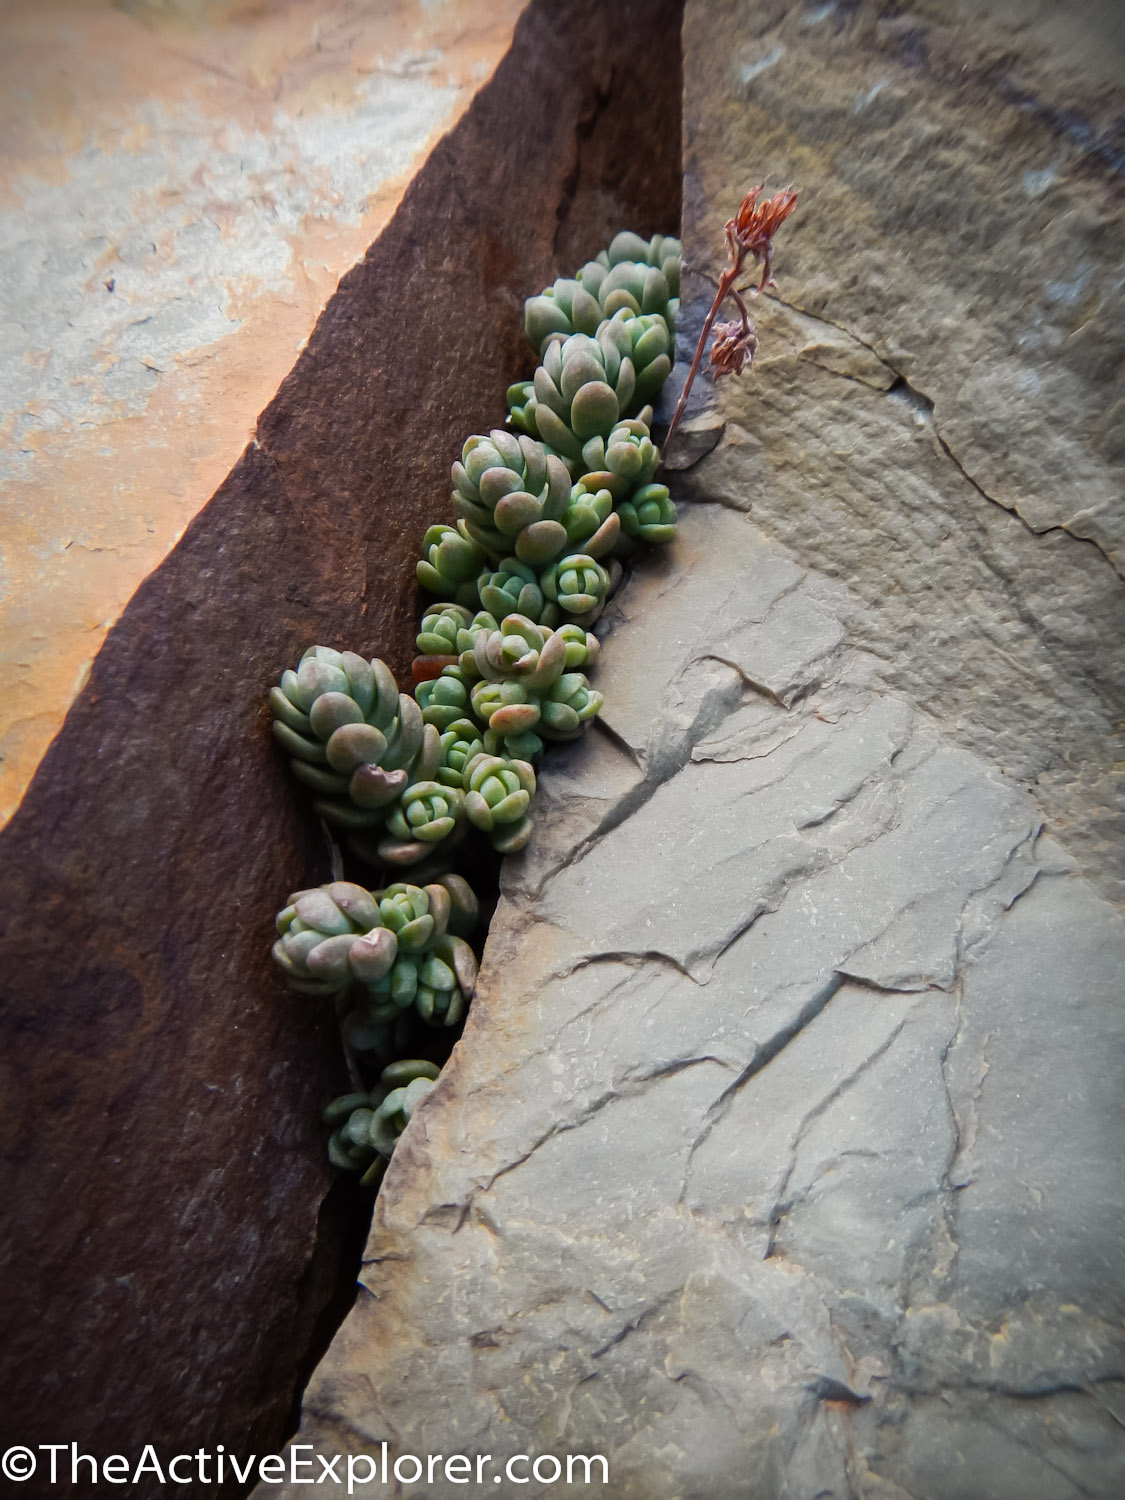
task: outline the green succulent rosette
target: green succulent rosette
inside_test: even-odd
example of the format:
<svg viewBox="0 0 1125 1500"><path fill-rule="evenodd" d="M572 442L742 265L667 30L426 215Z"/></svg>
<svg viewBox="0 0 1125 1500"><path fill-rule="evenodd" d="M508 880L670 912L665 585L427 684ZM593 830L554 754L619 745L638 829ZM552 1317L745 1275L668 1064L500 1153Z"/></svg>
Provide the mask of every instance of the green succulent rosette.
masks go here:
<svg viewBox="0 0 1125 1500"><path fill-rule="evenodd" d="M637 488L620 506L621 528L627 537L654 543L667 543L675 537L677 512L666 487L660 484L650 483Z"/></svg>
<svg viewBox="0 0 1125 1500"><path fill-rule="evenodd" d="M428 1025L453 1026L462 1018L476 979L477 968L474 953L464 938L449 930L453 902L445 885L435 883L424 888L396 882L377 894L383 925L396 936L397 948L395 961L377 984L367 986L366 1014L372 1024L391 1019L395 1013L413 1006Z"/></svg>
<svg viewBox="0 0 1125 1500"><path fill-rule="evenodd" d="M465 608L447 604L432 607L423 618L422 627L417 637L417 647L426 655L457 656L456 666L473 675L471 656L474 639L479 632L495 630L498 626L497 618L486 610L479 610L474 614Z"/></svg>
<svg viewBox="0 0 1125 1500"><path fill-rule="evenodd" d="M380 860L390 865L408 865L416 863L432 851L433 846L452 835L464 813L464 799L461 791L436 779L414 781L404 791L385 825L384 834L377 851ZM435 777L440 770L439 764L434 767Z"/></svg>
<svg viewBox="0 0 1125 1500"><path fill-rule="evenodd" d="M437 773L437 779L445 785L459 790L465 788L464 776L467 764L484 750L481 726L472 718L462 718L452 722L441 735L442 755L442 764Z"/></svg>
<svg viewBox="0 0 1125 1500"><path fill-rule="evenodd" d="M678 294L679 282L679 265L682 253L680 240L674 237L657 234L647 240L630 231L619 231L607 248L597 256L598 263L611 268L623 262L638 262L661 267L673 282L673 288Z"/></svg>
<svg viewBox="0 0 1125 1500"><path fill-rule="evenodd" d="M545 596L539 583L539 575L536 569L514 557L506 557L500 561L495 571L482 573L477 581L481 604L498 620L511 613L519 614L549 628L553 628L561 617L558 609Z"/></svg>
<svg viewBox="0 0 1125 1500"><path fill-rule="evenodd" d="M438 603L428 607L423 617L416 641L417 650L423 655L456 655L460 652L457 643L458 633L467 629L473 617L472 610L452 603Z"/></svg>
<svg viewBox="0 0 1125 1500"><path fill-rule="evenodd" d="M440 734L457 720L467 717L471 713L470 700L471 683L459 666L451 665L445 667L438 677L419 684L415 691L416 701L424 723L437 731L439 736L439 750L438 765L440 765Z"/></svg>
<svg viewBox="0 0 1125 1500"><path fill-rule="evenodd" d="M379 906L370 892L350 882L338 881L318 888L300 891L291 896L275 921L279 937L271 952L294 990L308 994L336 994L355 982L366 985L380 981L391 969L397 956L397 936L385 927Z"/></svg>
<svg viewBox="0 0 1125 1500"><path fill-rule="evenodd" d="M355 1092L336 1099L324 1110L323 1119L332 1129L327 1153L334 1166L345 1170L362 1172L364 1184L376 1181L408 1122L439 1076L440 1070L436 1064L422 1059L402 1059L384 1067L378 1084L369 1093Z"/></svg>
<svg viewBox="0 0 1125 1500"><path fill-rule="evenodd" d="M286 671L270 695L274 734L286 751L295 775L318 795L313 806L330 824L351 829L377 827L385 821L393 804L412 779L428 779L441 761L437 732L427 729L416 701L399 692L393 676L383 662L320 646L305 651L296 671Z"/></svg>
<svg viewBox="0 0 1125 1500"><path fill-rule="evenodd" d="M608 570L588 554L579 553L566 556L546 569L541 576L541 585L547 598L558 606L563 613L582 623L591 623L602 610L611 591L612 579Z"/></svg>
<svg viewBox="0 0 1125 1500"><path fill-rule="evenodd" d="M491 754L502 755L531 762L542 753L543 741L535 731L541 717L541 699L519 682L481 680L472 689L473 712L487 727L483 738L486 751Z"/></svg>
<svg viewBox="0 0 1125 1500"><path fill-rule="evenodd" d="M520 382L508 389L511 423L540 438L550 451L561 456L573 473L582 465L582 445L596 435L606 439L618 422L633 411L637 378L629 350L633 344L628 331L608 320L599 326L595 337L580 333L549 343L532 382Z"/></svg>
<svg viewBox="0 0 1125 1500"><path fill-rule="evenodd" d="M681 242L670 237L655 236L648 242L628 232L617 235L607 250L581 268L576 277L557 280L551 288L525 302L525 330L532 345L541 355L547 339L579 332L593 335L601 321L623 308L639 314L660 314L673 332L678 310L681 263Z"/></svg>
<svg viewBox="0 0 1125 1500"><path fill-rule="evenodd" d="M569 499L570 479L565 464L531 437L496 428L487 437L476 435L465 441L461 460L452 466L453 503L471 537L497 559L514 553L520 561L541 566L559 554L567 541L559 520Z"/></svg>
<svg viewBox="0 0 1125 1500"><path fill-rule="evenodd" d="M572 487L569 504L563 518L568 538L568 553L580 552L592 558L603 557L618 544L622 524L614 508L614 498L610 490L599 485L600 475L587 475Z"/></svg>
<svg viewBox="0 0 1125 1500"><path fill-rule="evenodd" d="M476 590L476 578L486 564L485 552L469 532L462 520L454 527L444 524L436 524L429 527L423 537L423 556L416 566L417 579L420 585L439 599L474 609L480 604Z"/></svg>
<svg viewBox="0 0 1125 1500"><path fill-rule="evenodd" d="M496 631L479 633L474 640L473 654L476 670L481 679L490 682L518 682L532 694L542 694L561 674L566 664L566 643L556 633L517 613L505 617Z"/></svg>
<svg viewBox="0 0 1125 1500"><path fill-rule="evenodd" d="M503 854L515 852L524 847L530 837L531 823L528 810L536 785L535 773L530 763L517 759L480 753L467 764L464 779L467 817L474 825L490 835L493 847Z"/></svg>
<svg viewBox="0 0 1125 1500"><path fill-rule="evenodd" d="M608 489L616 501L625 497L635 487L651 482L660 461L660 451L651 439L652 408L646 406L637 416L618 423L607 438L595 437L582 446L582 463L585 471L580 482L595 489Z"/></svg>
<svg viewBox="0 0 1125 1500"><path fill-rule="evenodd" d="M526 300L524 306L524 324L526 335L533 348L541 355L548 340L553 337L568 337L577 332L593 336L606 314L597 295L597 289L606 276L606 269L594 261L581 269L574 278L560 278L538 295Z"/></svg>
<svg viewBox="0 0 1125 1500"><path fill-rule="evenodd" d="M603 344L612 342L623 362L627 360L631 363L635 381L631 412L635 414L646 404L655 400L671 371L674 358L674 336L664 318L656 314L638 314L624 307L599 328L599 342ZM631 414L623 406L622 415Z"/></svg>
<svg viewBox="0 0 1125 1500"><path fill-rule="evenodd" d="M565 670L570 671L592 665L596 660L600 652L600 642L594 634L573 622L568 622L556 630L555 634L565 643Z"/></svg>
<svg viewBox="0 0 1125 1500"><path fill-rule="evenodd" d="M483 740L487 753L531 762L542 751L542 738L571 738L601 708L601 696L592 692L582 673L568 671L568 659L594 661L598 647L595 637L578 627L551 632L520 616L508 616L493 635L478 637L475 652L482 679L471 690L472 711L488 727Z"/></svg>
<svg viewBox="0 0 1125 1500"><path fill-rule="evenodd" d="M592 688L582 672L566 672L557 680L541 704L541 717L537 732L544 738L561 741L577 738L584 730L589 721L598 715L604 700L602 694Z"/></svg>

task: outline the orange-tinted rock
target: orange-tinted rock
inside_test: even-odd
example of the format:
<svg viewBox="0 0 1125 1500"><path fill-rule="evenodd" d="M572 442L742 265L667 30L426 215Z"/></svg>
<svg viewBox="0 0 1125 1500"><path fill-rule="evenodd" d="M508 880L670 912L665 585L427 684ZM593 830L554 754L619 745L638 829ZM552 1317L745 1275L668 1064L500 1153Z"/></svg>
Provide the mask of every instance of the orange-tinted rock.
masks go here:
<svg viewBox="0 0 1125 1500"><path fill-rule="evenodd" d="M0 68L0 237L7 265L0 292L0 479L5 495L0 634L0 824L10 816L83 682L102 640L142 579L160 563L233 464L342 275L384 228L429 148L456 122L506 51L524 0L463 0L439 7L420 0L269 0L5 0Z"/></svg>

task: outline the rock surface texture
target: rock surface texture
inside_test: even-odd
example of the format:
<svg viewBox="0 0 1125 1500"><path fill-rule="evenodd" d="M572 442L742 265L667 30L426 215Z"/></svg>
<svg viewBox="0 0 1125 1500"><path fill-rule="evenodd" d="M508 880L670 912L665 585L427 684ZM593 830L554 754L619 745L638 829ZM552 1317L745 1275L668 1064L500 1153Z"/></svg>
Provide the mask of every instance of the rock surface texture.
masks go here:
<svg viewBox="0 0 1125 1500"><path fill-rule="evenodd" d="M695 272L686 322L702 320L726 217L753 181L798 182L804 197L779 242L780 292L755 306L763 354L750 375L706 395L693 418L678 542L640 565L606 617L598 681L606 709L586 741L547 757L533 843L509 863L465 1037L398 1147L378 1204L358 1301L307 1391L300 1439L327 1453L490 1454L490 1476L513 1454L604 1454L621 1500L1110 1500L1125 1491L1120 987L1125 958L1111 730L1121 716L1122 528L1110 383L1120 341L1103 66L1113 29L1100 13L1029 12L1027 28L1000 33L998 11L938 6L700 4L689 3L685 27L685 256ZM446 1497L464 1490L437 1479L372 1485L358 1493ZM587 1494L585 1485L499 1482L496 1494Z"/></svg>
<svg viewBox="0 0 1125 1500"><path fill-rule="evenodd" d="M0 1266L0 1427L10 1443L78 1443L86 1453L138 1455L146 1442L166 1456L221 1444L241 1455L283 1442L297 1392L333 1297L344 1227L318 1114L346 1082L333 1017L285 992L269 956L273 915L289 891L327 878L327 848L269 733L266 691L312 642L382 655L404 681L418 620L413 570L425 524L448 517L449 468L466 435L495 420L511 375L534 363L517 320L523 294L548 280L556 263L581 264L626 221L651 234L680 203L678 7L647 6L643 40L593 1L529 6L496 73L410 185L391 223L339 288L240 461L173 551L130 601L0 843L0 1016L5 1238ZM23 1494L66 1493L39 1478Z"/></svg>
<svg viewBox="0 0 1125 1500"><path fill-rule="evenodd" d="M145 575L161 562L236 460L339 280L382 230L426 153L461 115L509 45L522 0L384 0L372 6L342 0L33 0L4 0L0 25L0 478L6 493L0 572L0 824L11 815L86 676L105 635Z"/></svg>

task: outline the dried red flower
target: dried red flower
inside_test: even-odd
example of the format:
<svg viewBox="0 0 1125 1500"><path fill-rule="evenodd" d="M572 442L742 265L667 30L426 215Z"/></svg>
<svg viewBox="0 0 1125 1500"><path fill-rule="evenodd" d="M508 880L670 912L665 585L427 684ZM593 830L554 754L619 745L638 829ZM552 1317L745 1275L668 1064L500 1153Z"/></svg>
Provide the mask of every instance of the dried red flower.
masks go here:
<svg viewBox="0 0 1125 1500"><path fill-rule="evenodd" d="M771 283L772 237L794 208L798 193L791 187L776 193L759 203L755 201L764 184L751 190L743 199L736 214L725 226L728 246L733 261L740 260L748 253L763 263L763 270L758 290L762 290Z"/></svg>
<svg viewBox="0 0 1125 1500"><path fill-rule="evenodd" d="M757 339L736 282L742 275L747 255L762 262L763 270L757 290L761 291L771 284L772 237L794 208L798 192L791 187L776 193L759 203L760 184L744 197L736 214L724 225L730 262L720 276L716 294L702 327L696 349L666 435L664 446L667 452L680 421L707 342L719 310L728 295L733 297L740 314L740 322L716 325L716 337L710 353L710 365L716 376L741 372L757 350Z"/></svg>
<svg viewBox="0 0 1125 1500"><path fill-rule="evenodd" d="M710 366L716 378L730 374L740 374L747 363L751 361L758 344L753 324L747 321L741 322L718 323L714 325L714 335L709 358Z"/></svg>

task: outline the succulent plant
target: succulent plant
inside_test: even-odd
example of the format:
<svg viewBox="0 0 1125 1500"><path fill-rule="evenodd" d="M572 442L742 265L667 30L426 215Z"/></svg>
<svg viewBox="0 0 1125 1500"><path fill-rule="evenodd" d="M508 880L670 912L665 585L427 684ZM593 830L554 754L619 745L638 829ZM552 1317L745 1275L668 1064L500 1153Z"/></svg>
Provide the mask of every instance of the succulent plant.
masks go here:
<svg viewBox="0 0 1125 1500"><path fill-rule="evenodd" d="M457 643L458 632L467 629L473 617L472 610L452 603L438 603L429 606L424 614L416 641L417 650L424 655L457 655L460 649Z"/></svg>
<svg viewBox="0 0 1125 1500"><path fill-rule="evenodd" d="M385 826L384 836L378 846L379 858L387 864L407 865L417 863L439 842L452 835L464 811L464 799L461 790L436 779L414 781L403 791ZM440 764L434 767L435 775L440 771Z"/></svg>
<svg viewBox="0 0 1125 1500"><path fill-rule="evenodd" d="M364 1172L364 1183L377 1179L411 1117L438 1077L441 1070L434 1063L419 1059L402 1059L384 1067L378 1084L368 1093L356 1092L336 1098L323 1112L324 1122L333 1128L328 1147L329 1159L341 1169Z"/></svg>
<svg viewBox="0 0 1125 1500"><path fill-rule="evenodd" d="M629 262L659 267L665 274L674 292L678 295L680 278L681 242L675 237L657 234L646 240L630 231L620 231L605 250L598 254L595 261L600 265L610 268Z"/></svg>
<svg viewBox="0 0 1125 1500"><path fill-rule="evenodd" d="M446 887L439 882L423 888L398 882L377 893L382 922L396 937L397 951L394 963L377 983L369 985L365 1002L367 1018L374 1023L392 1018L397 1011L413 1005L424 1021L433 1026L451 1026L461 1019L476 979L476 959L467 942L449 928L453 902Z"/></svg>
<svg viewBox="0 0 1125 1500"><path fill-rule="evenodd" d="M577 672L566 672L556 681L541 704L541 721L537 727L540 735L553 740L566 740L577 738L591 719L597 716L604 700L601 694L591 688L583 673Z"/></svg>
<svg viewBox="0 0 1125 1500"><path fill-rule="evenodd" d="M481 681L474 686L472 695L473 711L487 727L483 738L486 751L491 754L505 755L530 762L542 754L543 742L534 731L541 718L540 699L520 683Z"/></svg>
<svg viewBox="0 0 1125 1500"><path fill-rule="evenodd" d="M476 579L486 562L485 552L471 536L463 521L459 521L456 527L440 524L428 527L423 539L423 557L415 568L420 585L440 599L475 609L479 602L476 590Z"/></svg>
<svg viewBox="0 0 1125 1500"><path fill-rule="evenodd" d="M650 482L660 462L660 452L651 439L652 410L646 406L636 417L624 420L614 427L607 438L594 437L582 446L582 465L585 470L581 482L590 487L608 489L615 499L624 498L633 487Z"/></svg>
<svg viewBox="0 0 1125 1500"><path fill-rule="evenodd" d="M442 755L442 764L437 773L437 779L451 788L464 789L465 770L469 762L484 751L482 727L472 718L462 718L452 722L441 735Z"/></svg>
<svg viewBox="0 0 1125 1500"><path fill-rule="evenodd" d="M277 919L278 938L272 953L293 989L308 994L337 994L357 984L364 994L361 1003L349 1018L353 1033L364 1026L374 1031L372 1045L379 1045L380 1029L411 1004L429 1024L452 1025L462 1013L476 978L476 960L465 938L479 918L479 904L467 881L451 874L422 887L397 883L375 893L343 880L293 894Z"/></svg>
<svg viewBox="0 0 1125 1500"><path fill-rule="evenodd" d="M611 590L611 576L608 570L588 554L577 553L565 557L548 568L541 577L541 585L547 598L558 606L563 613L583 623L591 623L601 611Z"/></svg>
<svg viewBox="0 0 1125 1500"><path fill-rule="evenodd" d="M456 721L471 714L470 699L471 682L459 666L450 665L445 667L439 676L426 682L420 683L416 689L416 698L424 723L435 728L440 734Z"/></svg>
<svg viewBox="0 0 1125 1500"><path fill-rule="evenodd" d="M476 670L481 679L492 682L519 682L534 694L542 694L566 668L566 643L554 632L516 613L505 617L496 631L479 633L474 640L473 654Z"/></svg>
<svg viewBox="0 0 1125 1500"><path fill-rule="evenodd" d="M565 670L569 671L591 665L595 662L600 651L600 642L594 634L573 622L569 622L556 629L555 633L565 644Z"/></svg>
<svg viewBox="0 0 1125 1500"><path fill-rule="evenodd" d="M631 411L635 413L655 399L671 371L674 354L674 337L666 321L657 314L638 314L627 308L621 308L599 330L599 342L612 341L623 360L628 359L633 367L635 382ZM628 414L623 406L623 416Z"/></svg>
<svg viewBox="0 0 1125 1500"><path fill-rule="evenodd" d="M532 345L542 356L544 343L553 336L568 336L575 332L594 334L599 323L623 307L637 313L662 315L673 331L678 309L681 246L678 240L660 235L647 242L627 231L616 237L607 250L581 268L574 279L557 279L553 286L525 303L525 329Z"/></svg>
<svg viewBox="0 0 1125 1500"><path fill-rule="evenodd" d="M538 571L514 557L506 557L500 561L495 571L482 573L477 581L482 606L497 619L516 612L550 629L556 625L560 617L559 609L547 600L540 585Z"/></svg>
<svg viewBox="0 0 1125 1500"><path fill-rule="evenodd" d="M467 816L475 826L490 834L493 847L504 854L523 849L530 835L531 825L528 809L536 787L535 773L530 763L517 759L480 753L468 763L464 775Z"/></svg>
<svg viewBox="0 0 1125 1500"><path fill-rule="evenodd" d="M453 502L469 535L497 559L513 553L521 561L542 567L566 546L566 534L559 522L569 500L570 480L565 464L533 437L496 428L487 436L471 436L464 445L461 460L452 466Z"/></svg>
<svg viewBox="0 0 1125 1500"><path fill-rule="evenodd" d="M568 540L568 553L582 553L592 558L600 557L610 552L620 539L621 521L614 509L614 497L608 488L598 486L599 476L586 476L572 487L570 501L563 518Z"/></svg>
<svg viewBox="0 0 1125 1500"><path fill-rule="evenodd" d="M582 673L568 672L568 656L592 661L598 652L595 637L577 627L564 634L546 629L519 615L507 616L498 631L477 637L474 653L482 679L471 690L472 711L488 728L483 740L487 752L530 762L542 751L541 737L569 738L600 709L601 696L591 692Z"/></svg>
<svg viewBox="0 0 1125 1500"><path fill-rule="evenodd" d="M674 538L678 513L666 487L660 484L650 483L639 487L620 506L620 524L625 536L655 543L666 543Z"/></svg>
<svg viewBox="0 0 1125 1500"><path fill-rule="evenodd" d="M384 926L378 903L371 893L354 883L339 881L293 894L275 921L279 935L272 954L284 972L292 989L309 994L334 994L346 988L354 981L364 984L378 981L391 970L397 955L397 937Z"/></svg>
<svg viewBox="0 0 1125 1500"><path fill-rule="evenodd" d="M305 651L296 671L286 671L270 695L274 734L289 755L293 772L318 795L314 807L329 823L350 828L375 827L386 820L393 804L413 779L430 779L441 761L437 731L427 729L416 701L398 692L394 678L383 662L320 646Z"/></svg>
<svg viewBox="0 0 1125 1500"><path fill-rule="evenodd" d="M613 328L613 319L601 323L594 338L580 332L548 344L532 382L521 382L509 388L508 397L512 423L539 438L574 471L582 464L582 445L595 436L606 438L621 419L633 410L636 387L635 367L628 349L632 347L631 335L623 327Z"/></svg>

